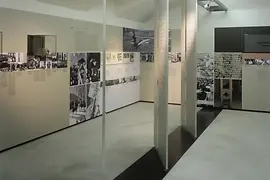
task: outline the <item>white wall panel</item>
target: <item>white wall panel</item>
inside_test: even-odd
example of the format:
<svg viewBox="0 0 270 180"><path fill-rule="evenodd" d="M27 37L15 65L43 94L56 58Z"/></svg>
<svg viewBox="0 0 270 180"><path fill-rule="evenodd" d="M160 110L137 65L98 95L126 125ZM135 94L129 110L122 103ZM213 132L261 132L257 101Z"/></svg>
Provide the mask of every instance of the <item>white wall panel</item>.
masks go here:
<svg viewBox="0 0 270 180"><path fill-rule="evenodd" d="M270 87L269 79L270 75L270 67L268 66L245 65L243 68L242 89L242 108L245 109L251 110L266 111L270 111L270 95L269 97Z"/></svg>
<svg viewBox="0 0 270 180"><path fill-rule="evenodd" d="M120 84L112 86L107 86L106 89L106 112L108 112L122 107L139 101L140 99L140 81L135 81L133 82L129 82L124 84Z"/></svg>
<svg viewBox="0 0 270 180"><path fill-rule="evenodd" d="M128 82L124 83L110 86L106 86L106 112L108 112L136 102L140 101L140 80L136 80L138 81ZM132 63L118 63L106 64L106 80L112 80L116 79L127 78L133 76L140 76L140 54L138 53L134 53L134 62ZM123 52L114 52L111 54L117 54ZM110 53L112 52L107 52Z"/></svg>
<svg viewBox="0 0 270 180"><path fill-rule="evenodd" d="M143 101L149 101L153 102L154 100L154 90L155 92L154 85L154 74L155 72L154 67L154 63L145 62L141 62L141 79L140 77L141 82L140 95L140 99ZM169 63L168 88L168 102L171 103L181 104L181 63Z"/></svg>

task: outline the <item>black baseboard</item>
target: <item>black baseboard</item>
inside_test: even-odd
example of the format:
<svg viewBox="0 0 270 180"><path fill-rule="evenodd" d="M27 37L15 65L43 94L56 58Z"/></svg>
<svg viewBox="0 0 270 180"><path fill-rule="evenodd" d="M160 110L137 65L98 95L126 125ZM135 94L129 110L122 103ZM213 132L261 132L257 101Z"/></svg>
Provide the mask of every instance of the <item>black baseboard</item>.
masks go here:
<svg viewBox="0 0 270 180"><path fill-rule="evenodd" d="M141 101L143 100L139 101L139 102L148 103L154 103L154 101ZM176 103L167 103L170 105L180 105L182 104Z"/></svg>
<svg viewBox="0 0 270 180"><path fill-rule="evenodd" d="M141 101L136 101L136 102L126 105L122 107L118 108L117 109L106 112L108 114L113 112L127 107L135 104L140 102Z"/></svg>
<svg viewBox="0 0 270 180"><path fill-rule="evenodd" d="M264 113L270 113L270 111L266 111L254 110L245 109L233 108L219 107L208 106L207 108L211 109L224 110L238 111L249 112ZM206 107L204 106L199 106L202 107Z"/></svg>
<svg viewBox="0 0 270 180"><path fill-rule="evenodd" d="M29 140L18 144L2 150L0 150L0 154L5 152L19 147L27 144L40 139L51 135L65 130L82 124L95 119L102 116L103 115L100 115L96 117L95 118L86 120L82 122L69 126L65 127L55 131L45 134ZM127 107L135 104L139 102L139 101L132 103L122 107L116 109L108 112L105 113L107 114L111 113L113 112Z"/></svg>

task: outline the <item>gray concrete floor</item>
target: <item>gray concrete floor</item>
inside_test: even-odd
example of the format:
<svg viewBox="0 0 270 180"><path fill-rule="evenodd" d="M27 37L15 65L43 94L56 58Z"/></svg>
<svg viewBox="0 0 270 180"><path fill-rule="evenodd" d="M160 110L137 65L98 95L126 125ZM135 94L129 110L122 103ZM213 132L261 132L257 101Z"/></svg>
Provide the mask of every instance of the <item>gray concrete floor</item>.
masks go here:
<svg viewBox="0 0 270 180"><path fill-rule="evenodd" d="M270 165L270 146L269 142L270 136L270 114L263 113L223 110L216 119L179 161L164 179L165 180L247 180L264 180L270 178L270 173L269 169Z"/></svg>
<svg viewBox="0 0 270 180"><path fill-rule="evenodd" d="M149 103L138 103L133 105L108 114L106 119L106 155L104 159L102 157L102 121L100 117L82 124L54 134L41 139L4 153L0 154L0 180L29 180L33 179L38 180L102 180L113 179L142 156L153 147L153 104ZM180 126L180 116L181 106L169 105L169 133Z"/></svg>

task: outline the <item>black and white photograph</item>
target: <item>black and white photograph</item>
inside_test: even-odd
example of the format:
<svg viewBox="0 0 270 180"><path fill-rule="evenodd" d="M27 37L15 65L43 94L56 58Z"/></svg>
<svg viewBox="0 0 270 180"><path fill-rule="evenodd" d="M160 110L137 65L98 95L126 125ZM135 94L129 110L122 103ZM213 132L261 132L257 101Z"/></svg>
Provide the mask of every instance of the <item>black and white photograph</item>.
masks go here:
<svg viewBox="0 0 270 180"><path fill-rule="evenodd" d="M197 56L197 77L200 78L214 78L214 59L213 54L207 53L198 53Z"/></svg>
<svg viewBox="0 0 270 180"><path fill-rule="evenodd" d="M57 53L55 57L54 55L52 58L52 68L67 68L68 66L68 53Z"/></svg>
<svg viewBox="0 0 270 180"><path fill-rule="evenodd" d="M245 59L245 64L248 65L270 65L270 60L264 59Z"/></svg>
<svg viewBox="0 0 270 180"><path fill-rule="evenodd" d="M140 55L141 61L146 62L154 62L154 53L152 52L145 53L147 52L143 53L140 53Z"/></svg>
<svg viewBox="0 0 270 180"><path fill-rule="evenodd" d="M112 80L106 80L106 86L112 86L120 84L120 80L118 79L114 79Z"/></svg>
<svg viewBox="0 0 270 180"><path fill-rule="evenodd" d="M87 99L87 85L78 85L80 86L76 86L70 87L70 118L69 124L72 125L82 122L86 120Z"/></svg>
<svg viewBox="0 0 270 180"><path fill-rule="evenodd" d="M152 30L138 30L127 28L123 28L123 51L126 52L154 52L154 31Z"/></svg>
<svg viewBox="0 0 270 180"><path fill-rule="evenodd" d="M99 53L87 53L87 76L86 83L95 82L99 82L100 80L100 75L101 59L101 54Z"/></svg>
<svg viewBox="0 0 270 180"><path fill-rule="evenodd" d="M215 53L215 66L214 71L216 79L217 78L227 78L242 79L242 53Z"/></svg>
<svg viewBox="0 0 270 180"><path fill-rule="evenodd" d="M87 83L87 58L86 53L71 53L70 56L70 86L81 85Z"/></svg>
<svg viewBox="0 0 270 180"><path fill-rule="evenodd" d="M128 28L123 28L123 51L126 52L154 52L154 31L152 30L139 30ZM169 37L169 42L168 46L169 53L171 50L171 33L170 29L168 33Z"/></svg>
<svg viewBox="0 0 270 180"><path fill-rule="evenodd" d="M170 53L169 51L168 56L169 63L177 63L181 62L181 53L171 52Z"/></svg>
<svg viewBox="0 0 270 180"><path fill-rule="evenodd" d="M5 72L9 72L18 71L19 66L17 65L19 64L23 64L24 62L24 58L22 57L24 57L23 53L3 53L1 54L0 55L0 71Z"/></svg>
<svg viewBox="0 0 270 180"><path fill-rule="evenodd" d="M210 105L214 105L214 81L213 79L197 78L197 98L198 104Z"/></svg>
<svg viewBox="0 0 270 180"><path fill-rule="evenodd" d="M89 120L101 115L102 114L101 99L101 92L100 83L98 82L94 83L91 83L86 85L87 87L87 103L86 114L86 120Z"/></svg>

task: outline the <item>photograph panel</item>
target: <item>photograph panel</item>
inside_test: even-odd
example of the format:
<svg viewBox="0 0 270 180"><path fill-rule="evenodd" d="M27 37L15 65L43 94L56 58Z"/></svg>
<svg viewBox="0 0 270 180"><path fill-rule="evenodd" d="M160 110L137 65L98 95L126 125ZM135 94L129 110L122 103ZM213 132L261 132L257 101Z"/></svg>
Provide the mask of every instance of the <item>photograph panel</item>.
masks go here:
<svg viewBox="0 0 270 180"><path fill-rule="evenodd" d="M97 82L99 82L101 77L100 73L101 69L100 70L101 66L101 54L99 53L87 53L87 76L86 83Z"/></svg>
<svg viewBox="0 0 270 180"><path fill-rule="evenodd" d="M82 122L86 120L87 99L87 85L78 85L80 86L76 86L70 87L70 117L69 124L72 125Z"/></svg>

